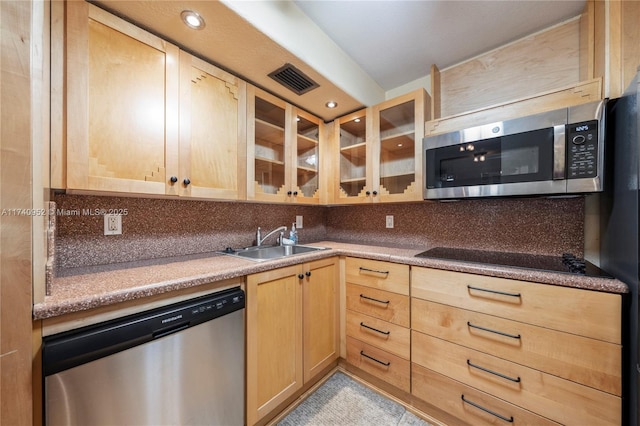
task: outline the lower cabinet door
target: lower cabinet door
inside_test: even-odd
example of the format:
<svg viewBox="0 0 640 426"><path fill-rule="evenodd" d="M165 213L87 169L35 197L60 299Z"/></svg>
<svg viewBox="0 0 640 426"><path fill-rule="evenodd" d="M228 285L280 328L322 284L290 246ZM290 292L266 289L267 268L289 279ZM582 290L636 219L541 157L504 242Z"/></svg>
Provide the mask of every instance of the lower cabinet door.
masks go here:
<svg viewBox="0 0 640 426"><path fill-rule="evenodd" d="M381 379L406 392L410 392L410 362L397 356L384 351L353 338L347 336L347 361L352 365Z"/></svg>
<svg viewBox="0 0 640 426"><path fill-rule="evenodd" d="M337 257L327 259L318 260L304 264L303 293L303 328L304 350L303 354L304 376L304 384L320 373L339 357L339 325L339 271Z"/></svg>
<svg viewBox="0 0 640 426"><path fill-rule="evenodd" d="M253 425L303 386L302 333L302 281L298 277L302 269L299 265L247 276L247 425Z"/></svg>
<svg viewBox="0 0 640 426"><path fill-rule="evenodd" d="M475 425L499 425L503 424L522 425L555 425L559 424L475 389L418 365L412 363L412 394L430 404L435 406L468 424Z"/></svg>

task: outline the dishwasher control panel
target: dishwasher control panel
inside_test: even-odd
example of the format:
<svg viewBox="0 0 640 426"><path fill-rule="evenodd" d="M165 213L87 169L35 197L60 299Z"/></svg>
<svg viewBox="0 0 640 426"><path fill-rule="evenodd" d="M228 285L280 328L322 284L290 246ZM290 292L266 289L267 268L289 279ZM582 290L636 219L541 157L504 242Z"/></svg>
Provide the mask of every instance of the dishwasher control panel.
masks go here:
<svg viewBox="0 0 640 426"><path fill-rule="evenodd" d="M225 291L205 296L175 305L174 309L164 309L161 314L156 317L150 317L153 321L153 337L158 338L184 328L196 325L219 317L245 307L245 294L241 289L237 288L230 291Z"/></svg>
<svg viewBox="0 0 640 426"><path fill-rule="evenodd" d="M201 316L205 316L209 317L209 315L219 316L219 314L223 314L230 310L234 311L245 307L245 296L243 292L226 296L222 296L212 300L208 300L190 308L191 315L195 318L199 318Z"/></svg>

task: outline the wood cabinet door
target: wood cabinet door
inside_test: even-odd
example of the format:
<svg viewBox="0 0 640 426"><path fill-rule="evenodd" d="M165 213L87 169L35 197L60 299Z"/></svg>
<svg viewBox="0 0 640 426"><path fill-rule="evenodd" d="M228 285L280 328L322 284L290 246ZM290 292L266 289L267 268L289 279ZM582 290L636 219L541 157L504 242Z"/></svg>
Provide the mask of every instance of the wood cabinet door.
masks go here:
<svg viewBox="0 0 640 426"><path fill-rule="evenodd" d="M337 258L329 258L308 263L304 265L303 291L303 325L304 353L303 357L304 373L304 382L307 382L339 357L339 271Z"/></svg>
<svg viewBox="0 0 640 426"><path fill-rule="evenodd" d="M426 91L420 89L369 108L352 113L335 120L331 143L334 152L333 157L337 164L334 172L333 193L333 203L352 204L374 202L418 201L423 199L422 183L423 179L423 163L422 140L424 136L425 122L428 116L427 108L430 99Z"/></svg>
<svg viewBox="0 0 640 426"><path fill-rule="evenodd" d="M333 203L346 204L371 203L374 198L372 187L372 168L370 159L371 155L371 144L370 140L372 131L371 108L367 108L340 118L335 121L332 137L332 146L334 150L332 157L336 163L333 187Z"/></svg>
<svg viewBox="0 0 640 426"><path fill-rule="evenodd" d="M292 140L295 124L292 119L292 106L280 99L253 86L247 87L247 198L253 200L276 202L286 202L291 197L290 163L292 156Z"/></svg>
<svg viewBox="0 0 640 426"><path fill-rule="evenodd" d="M302 280L298 276L302 271L302 265L297 265L247 276L247 425L253 425L303 386L302 333Z"/></svg>
<svg viewBox="0 0 640 426"><path fill-rule="evenodd" d="M246 195L246 173L245 168L246 142L245 144L246 83L235 77L181 50L180 55L180 155L179 159L180 171L173 189L178 195L218 199L244 199ZM185 185L185 178L189 183Z"/></svg>
<svg viewBox="0 0 640 426"><path fill-rule="evenodd" d="M321 198L320 194L323 189L321 179L321 162L323 153L320 146L320 142L324 137L324 123L319 119L297 108L293 108L294 120L296 130L294 137L295 148L291 150L293 155L290 180L291 182L292 202L306 204L318 204Z"/></svg>
<svg viewBox="0 0 640 426"><path fill-rule="evenodd" d="M154 194L164 194L169 187L168 176L177 171L178 109L178 48L159 38L86 2L68 2L67 7L67 71L66 75L67 95L66 106L67 188L72 189Z"/></svg>
<svg viewBox="0 0 640 426"><path fill-rule="evenodd" d="M423 199L422 181L423 167L422 139L424 135L424 125L426 117L427 93L421 89L387 101L375 106L372 115L374 132L372 136L374 148L372 154L374 158L373 170L374 178L374 190L378 191L378 196L373 200L382 202L405 201L418 201Z"/></svg>
<svg viewBox="0 0 640 426"><path fill-rule="evenodd" d="M319 204L321 191L320 170L321 141L324 136L324 124L321 120L258 88L247 85L247 161L246 165L247 177L247 199L252 200L286 203Z"/></svg>

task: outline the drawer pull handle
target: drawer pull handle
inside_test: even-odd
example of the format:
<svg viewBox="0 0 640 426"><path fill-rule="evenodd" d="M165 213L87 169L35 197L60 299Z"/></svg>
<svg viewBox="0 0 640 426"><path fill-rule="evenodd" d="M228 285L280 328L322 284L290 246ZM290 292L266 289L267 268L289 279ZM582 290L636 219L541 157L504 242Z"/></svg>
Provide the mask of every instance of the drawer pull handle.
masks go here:
<svg viewBox="0 0 640 426"><path fill-rule="evenodd" d="M389 304L390 302L389 300L385 301L369 297L362 294L360 294L360 298L361 298L383 304Z"/></svg>
<svg viewBox="0 0 640 426"><path fill-rule="evenodd" d="M390 366L390 362L384 362L377 359L371 356L366 354L362 349L360 352L360 355L365 357L387 367Z"/></svg>
<svg viewBox="0 0 640 426"><path fill-rule="evenodd" d="M467 399L466 400L463 394L461 396L462 401L475 407L500 419L507 422L512 423L513 423L514 419L512 415L508 418L497 413Z"/></svg>
<svg viewBox="0 0 640 426"><path fill-rule="evenodd" d="M387 275L389 274L389 271L383 271L371 269L363 267L359 267L360 271L369 272L378 274Z"/></svg>
<svg viewBox="0 0 640 426"><path fill-rule="evenodd" d="M386 336L390 335L390 331L382 331L373 327L366 325L363 321L362 323L361 321L360 326L371 330L381 334L388 335Z"/></svg>
<svg viewBox="0 0 640 426"><path fill-rule="evenodd" d="M476 287L470 285L466 285L469 290L473 290L491 293L496 294L513 297L520 298L522 294L518 293L512 293L499 291L497 290L487 289Z"/></svg>
<svg viewBox="0 0 640 426"><path fill-rule="evenodd" d="M494 375L505 379L513 382L518 383L522 380L520 377L515 378L515 379L506 375L499 373L478 365L474 364L468 359L467 360L467 365L469 366L483 371Z"/></svg>
<svg viewBox="0 0 640 426"><path fill-rule="evenodd" d="M515 339L519 339L522 338L520 334L516 335L494 330L487 328L471 324L468 320L467 324L469 327L485 331L504 336Z"/></svg>

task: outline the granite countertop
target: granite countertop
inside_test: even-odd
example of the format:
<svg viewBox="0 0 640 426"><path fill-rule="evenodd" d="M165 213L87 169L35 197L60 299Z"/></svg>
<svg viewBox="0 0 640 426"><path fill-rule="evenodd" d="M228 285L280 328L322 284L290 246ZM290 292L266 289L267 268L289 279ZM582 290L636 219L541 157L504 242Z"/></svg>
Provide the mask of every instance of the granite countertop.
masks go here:
<svg viewBox="0 0 640 426"><path fill-rule="evenodd" d="M331 248L329 249L263 262L257 262L216 253L210 253L167 259L161 259L74 269L62 271L51 282L50 295L45 297L44 302L35 304L33 308L34 320L43 319L165 293L176 290L233 278L337 255L357 257L470 273L614 293L628 293L628 286L616 279L586 277L576 275L517 268L414 257L419 253L431 247L413 248L385 247L326 241L307 244Z"/></svg>

